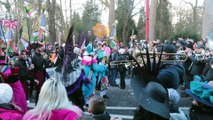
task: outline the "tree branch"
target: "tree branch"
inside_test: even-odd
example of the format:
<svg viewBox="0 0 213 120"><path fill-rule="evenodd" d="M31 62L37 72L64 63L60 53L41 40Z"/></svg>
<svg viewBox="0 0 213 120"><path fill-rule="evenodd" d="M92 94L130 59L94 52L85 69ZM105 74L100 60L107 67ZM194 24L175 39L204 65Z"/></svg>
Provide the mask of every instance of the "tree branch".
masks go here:
<svg viewBox="0 0 213 120"><path fill-rule="evenodd" d="M189 4L192 8L193 10L194 7L192 3L190 2L188 2L184 0L182 0L184 3Z"/></svg>
<svg viewBox="0 0 213 120"><path fill-rule="evenodd" d="M132 15L130 15L129 19L130 19L141 12L143 11L141 10L145 10L141 8L139 11Z"/></svg>
<svg viewBox="0 0 213 120"><path fill-rule="evenodd" d="M0 1L0 4L3 4L5 6L7 3Z"/></svg>
<svg viewBox="0 0 213 120"><path fill-rule="evenodd" d="M101 3L105 5L105 7L109 8L109 1L107 0L99 0Z"/></svg>

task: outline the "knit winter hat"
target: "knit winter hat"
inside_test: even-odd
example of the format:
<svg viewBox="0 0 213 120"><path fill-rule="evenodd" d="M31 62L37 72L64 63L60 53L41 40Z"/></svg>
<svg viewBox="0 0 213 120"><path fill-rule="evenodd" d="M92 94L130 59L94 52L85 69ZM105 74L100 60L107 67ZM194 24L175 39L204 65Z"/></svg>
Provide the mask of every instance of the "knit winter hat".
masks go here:
<svg viewBox="0 0 213 120"><path fill-rule="evenodd" d="M0 83L0 104L4 103L8 103L12 100L13 92L11 87L10 86L10 85L4 83Z"/></svg>

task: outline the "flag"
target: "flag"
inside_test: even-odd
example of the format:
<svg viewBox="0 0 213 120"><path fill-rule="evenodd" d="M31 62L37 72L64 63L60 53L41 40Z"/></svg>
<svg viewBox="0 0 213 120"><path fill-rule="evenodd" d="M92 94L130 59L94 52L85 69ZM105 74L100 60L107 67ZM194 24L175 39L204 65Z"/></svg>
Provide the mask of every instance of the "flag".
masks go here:
<svg viewBox="0 0 213 120"><path fill-rule="evenodd" d="M29 42L28 42L22 38L21 37L20 41L24 47L25 48L27 48L29 44ZM20 46L21 46L21 45L20 44Z"/></svg>
<svg viewBox="0 0 213 120"><path fill-rule="evenodd" d="M44 33L46 30L46 22L44 13L43 11L41 18L40 27L38 32L39 34L38 35L38 39L41 40L42 38L43 31Z"/></svg>
<svg viewBox="0 0 213 120"><path fill-rule="evenodd" d="M86 46L85 47L86 40L85 38L82 44L81 49L82 51Z"/></svg>
<svg viewBox="0 0 213 120"><path fill-rule="evenodd" d="M35 33L34 31L30 39L30 41L31 43L37 40L38 40L38 38L39 32L37 30Z"/></svg>
<svg viewBox="0 0 213 120"><path fill-rule="evenodd" d="M24 1L25 11L25 15L26 17L30 17L31 13L30 10L31 12L31 5L26 1Z"/></svg>
<svg viewBox="0 0 213 120"><path fill-rule="evenodd" d="M43 11L41 19L40 28L41 29L44 31L46 31L46 27L45 29L46 25L46 22L44 13Z"/></svg>
<svg viewBox="0 0 213 120"><path fill-rule="evenodd" d="M8 43L8 41L12 41L12 40L14 36L12 30L13 29L9 29L5 34L5 39Z"/></svg>
<svg viewBox="0 0 213 120"><path fill-rule="evenodd" d="M27 48L29 44L29 35L28 34L27 20L26 19L23 21L23 26L20 33L21 34L19 39L21 43L24 47ZM21 47L19 46L19 47ZM19 49L20 49L20 48Z"/></svg>
<svg viewBox="0 0 213 120"><path fill-rule="evenodd" d="M23 22L23 31L21 37L22 38L26 41L29 41L28 29L27 25L27 21L26 18Z"/></svg>
<svg viewBox="0 0 213 120"><path fill-rule="evenodd" d="M14 37L12 29L10 29L6 32L5 37L5 39L7 43L9 52L12 52L16 51L16 45L15 47L13 39Z"/></svg>
<svg viewBox="0 0 213 120"><path fill-rule="evenodd" d="M5 42L4 31L3 32L2 21L0 24L0 39Z"/></svg>
<svg viewBox="0 0 213 120"><path fill-rule="evenodd" d="M117 38L116 33L117 35L116 30L117 30L116 27L118 23L118 21L116 19L115 21L111 27L110 32L110 39L116 40Z"/></svg>

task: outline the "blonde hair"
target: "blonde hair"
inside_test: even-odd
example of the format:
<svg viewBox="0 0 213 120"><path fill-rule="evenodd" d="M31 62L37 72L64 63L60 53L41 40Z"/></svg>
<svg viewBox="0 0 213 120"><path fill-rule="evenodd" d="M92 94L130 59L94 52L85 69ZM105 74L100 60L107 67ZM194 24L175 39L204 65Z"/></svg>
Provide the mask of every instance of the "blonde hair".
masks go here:
<svg viewBox="0 0 213 120"><path fill-rule="evenodd" d="M30 119L35 118L39 120L42 119L49 120L51 117L51 111L57 109L67 109L71 110L73 109L72 105L69 101L68 99L66 90L63 84L58 80L56 80L52 78L46 80L41 89L41 91L39 95L39 99L37 104L34 109L33 109L26 113L26 114L30 114L29 120Z"/></svg>

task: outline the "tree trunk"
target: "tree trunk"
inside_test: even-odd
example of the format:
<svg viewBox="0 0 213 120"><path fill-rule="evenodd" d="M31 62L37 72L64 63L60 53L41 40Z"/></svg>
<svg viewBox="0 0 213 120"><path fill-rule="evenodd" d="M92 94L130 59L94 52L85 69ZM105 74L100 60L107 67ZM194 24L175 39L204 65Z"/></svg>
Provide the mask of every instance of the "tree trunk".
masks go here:
<svg viewBox="0 0 213 120"><path fill-rule="evenodd" d="M111 29L112 27L112 25L115 21L115 0L110 0L109 5L109 15L108 24Z"/></svg>
<svg viewBox="0 0 213 120"><path fill-rule="evenodd" d="M65 8L65 22L67 25L67 8L66 3L67 5L67 0L65 0L65 4L64 2Z"/></svg>
<svg viewBox="0 0 213 120"><path fill-rule="evenodd" d="M203 19L202 32L202 38L206 38L207 37L209 32L212 31L213 31L213 20L212 22L213 18L213 6L212 8L213 4L213 0L205 0L204 3L204 15Z"/></svg>
<svg viewBox="0 0 213 120"><path fill-rule="evenodd" d="M42 15L41 14L42 6L41 7L42 0L38 0L38 16Z"/></svg>
<svg viewBox="0 0 213 120"><path fill-rule="evenodd" d="M49 33L49 42L53 44L56 40L56 36L55 21L55 10L56 0L52 0L52 2L49 1L51 0L47 0L47 4L46 7L47 5L48 19Z"/></svg>
<svg viewBox="0 0 213 120"><path fill-rule="evenodd" d="M149 22L150 26L149 31L150 29L149 34L149 40L152 41L155 39L155 31L156 17L156 12L157 8L158 0L151 0L150 9L150 18L149 16L150 20L150 24Z"/></svg>

